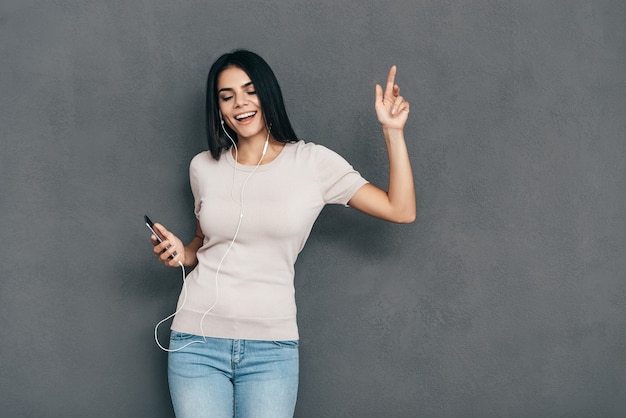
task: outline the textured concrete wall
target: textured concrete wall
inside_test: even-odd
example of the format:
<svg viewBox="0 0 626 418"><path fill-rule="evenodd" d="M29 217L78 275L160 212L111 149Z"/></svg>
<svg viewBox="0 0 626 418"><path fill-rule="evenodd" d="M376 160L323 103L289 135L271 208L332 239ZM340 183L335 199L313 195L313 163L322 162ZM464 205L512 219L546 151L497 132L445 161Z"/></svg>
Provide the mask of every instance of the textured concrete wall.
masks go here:
<svg viewBox="0 0 626 418"><path fill-rule="evenodd" d="M166 356L152 342L153 324L172 311L180 285L179 271L163 268L153 259L142 217L146 212L183 236L192 236L194 223L186 166L193 155L204 149L203 106L205 75L212 60L234 47L248 47L266 57L281 81L289 111L300 137L335 148L374 183L386 184L386 154L372 106L375 82L383 82L389 65L399 65L398 82L412 107L407 133L416 179L419 219L409 227L388 224L337 206L324 211L297 266L297 293L302 340L298 417L383 417L626 416L626 193L626 4L622 1L460 1L392 0L383 2L337 1L67 1L4 0L0 6L0 228L3 244L0 272L0 408L3 416L172 417L166 381Z"/></svg>

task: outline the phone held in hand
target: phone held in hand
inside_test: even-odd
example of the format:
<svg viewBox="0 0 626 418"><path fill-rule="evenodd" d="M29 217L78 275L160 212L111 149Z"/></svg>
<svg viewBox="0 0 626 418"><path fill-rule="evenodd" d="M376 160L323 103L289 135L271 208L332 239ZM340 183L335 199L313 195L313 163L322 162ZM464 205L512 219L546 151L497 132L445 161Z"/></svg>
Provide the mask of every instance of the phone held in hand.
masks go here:
<svg viewBox="0 0 626 418"><path fill-rule="evenodd" d="M156 238L159 243L162 243L164 239L156 230L154 227L154 223L151 220L147 215L144 215L144 217L145 223L147 227ZM169 256L169 259L173 259L176 254L176 252L173 253L173 254Z"/></svg>
<svg viewBox="0 0 626 418"><path fill-rule="evenodd" d="M159 243L163 242L163 238L158 234L154 228L154 224L147 215L144 215L144 217L145 223L147 227L156 238Z"/></svg>

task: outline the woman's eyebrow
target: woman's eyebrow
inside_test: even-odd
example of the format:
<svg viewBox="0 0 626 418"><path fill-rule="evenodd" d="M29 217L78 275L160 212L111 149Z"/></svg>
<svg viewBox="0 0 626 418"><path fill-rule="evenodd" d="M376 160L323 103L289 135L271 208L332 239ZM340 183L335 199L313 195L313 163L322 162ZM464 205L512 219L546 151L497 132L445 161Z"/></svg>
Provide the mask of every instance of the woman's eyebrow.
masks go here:
<svg viewBox="0 0 626 418"><path fill-rule="evenodd" d="M252 81L250 81L240 86L244 89L249 87L254 85L253 84ZM234 89L229 87L225 87L218 90L218 93L225 91L234 91Z"/></svg>

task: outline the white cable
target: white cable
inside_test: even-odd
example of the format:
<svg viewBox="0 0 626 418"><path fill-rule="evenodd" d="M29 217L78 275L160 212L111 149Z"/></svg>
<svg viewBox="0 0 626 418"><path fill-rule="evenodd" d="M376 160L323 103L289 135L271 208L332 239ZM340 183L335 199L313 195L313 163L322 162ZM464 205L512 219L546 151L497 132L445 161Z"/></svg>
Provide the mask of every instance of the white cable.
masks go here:
<svg viewBox="0 0 626 418"><path fill-rule="evenodd" d="M259 167L264 158L268 146L270 133L271 129L268 129L267 135L261 157L256 165L244 182L240 194L240 198L238 202L240 205L240 214L237 227L229 246L220 261L216 270L215 279L215 298L213 303L204 313L200 322L200 328L202 336L206 343L206 335L204 331L204 321L207 315L211 312L218 302L219 288L218 279L222 264L234 245L240 229L244 215L244 192L248 182ZM222 120L221 122L223 130L234 146L235 152L235 162L233 176L233 180L231 188L231 198L237 202L233 195L237 170L238 158L238 149L235 142L224 128L224 121Z"/></svg>
<svg viewBox="0 0 626 418"><path fill-rule="evenodd" d="M163 319L156 324L154 331L154 335L155 341L158 347L167 352L174 352L179 351L187 347L192 344L197 343L204 343L201 341L192 341L181 347L177 349L171 349L163 347L159 341L158 336L158 329L161 324L167 321L172 318L181 311L185 304L186 303L188 291L187 290L185 269L182 263L178 261L182 271L182 277L183 285L182 285L184 297L183 296L183 301L179 308L172 314Z"/></svg>
<svg viewBox="0 0 626 418"><path fill-rule="evenodd" d="M219 292L218 278L223 262L235 243L237 237L241 226L244 215L244 192L248 182L261 164L268 148L270 132L270 128L267 135L261 157L256 165L244 182L241 190L239 202L233 196L238 160L238 149L235 142L224 128L222 119L221 123L224 131L234 146L235 152L235 163L233 175L233 180L231 188L231 198L240 204L240 214L236 230L229 246L219 262L215 276L215 298L213 303L204 313L200 322L200 330L204 341L197 340L189 342L183 346L176 349L171 349L163 347L158 338L158 329L160 325L177 315L183 308L187 300L188 292L186 282L186 274L183 264L179 262L182 272L182 277L183 283L182 287L183 295L183 301L174 313L161 320L156 324L154 334L155 341L159 348L167 352L174 352L182 350L192 344L197 343L207 343L206 336L204 332L204 319L212 310L217 304Z"/></svg>

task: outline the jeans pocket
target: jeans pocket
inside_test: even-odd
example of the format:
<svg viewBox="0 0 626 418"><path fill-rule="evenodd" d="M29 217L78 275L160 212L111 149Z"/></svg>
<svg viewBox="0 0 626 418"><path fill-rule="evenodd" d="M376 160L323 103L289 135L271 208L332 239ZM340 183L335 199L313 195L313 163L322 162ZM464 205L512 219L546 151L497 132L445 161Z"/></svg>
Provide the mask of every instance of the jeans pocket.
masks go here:
<svg viewBox="0 0 626 418"><path fill-rule="evenodd" d="M172 330L170 336L170 340L173 341L182 341L190 339L196 337L194 334L184 333Z"/></svg>
<svg viewBox="0 0 626 418"><path fill-rule="evenodd" d="M289 348L291 349L298 348L299 342L298 340L283 340L281 341L272 341L274 344L282 348Z"/></svg>

